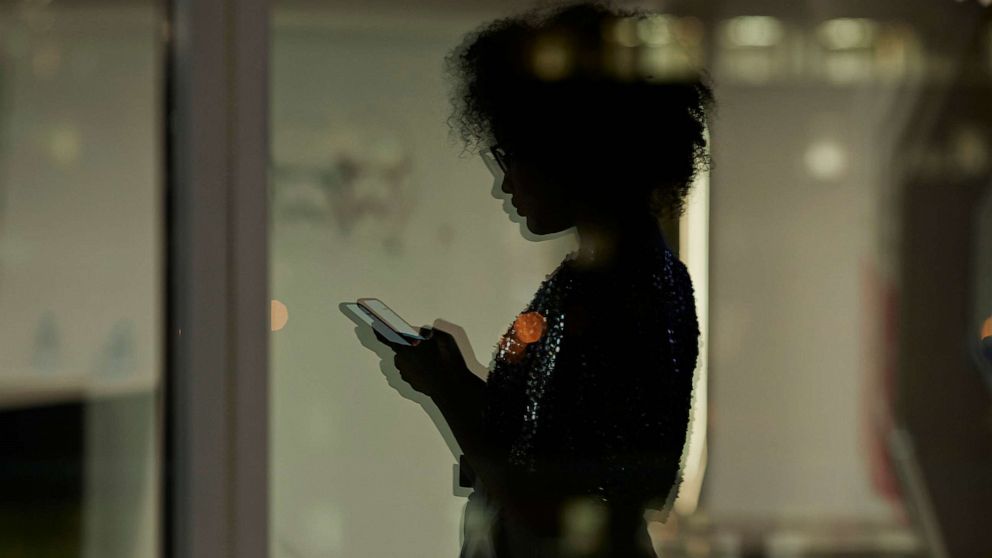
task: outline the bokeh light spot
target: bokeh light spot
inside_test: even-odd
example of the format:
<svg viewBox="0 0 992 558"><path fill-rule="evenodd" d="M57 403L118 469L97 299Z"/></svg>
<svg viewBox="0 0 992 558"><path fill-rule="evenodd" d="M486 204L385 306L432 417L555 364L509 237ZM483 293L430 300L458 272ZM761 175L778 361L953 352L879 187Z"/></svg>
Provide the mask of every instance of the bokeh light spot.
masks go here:
<svg viewBox="0 0 992 558"><path fill-rule="evenodd" d="M64 125L53 131L51 136L49 148L52 159L61 166L68 166L79 161L81 152L81 147L82 143L79 131L74 126L68 125Z"/></svg>
<svg viewBox="0 0 992 558"><path fill-rule="evenodd" d="M732 18L724 24L724 35L728 43L737 47L771 47L777 45L784 37L784 27L781 21L771 16L741 16Z"/></svg>
<svg viewBox="0 0 992 558"><path fill-rule="evenodd" d="M848 158L845 149L839 142L830 140L820 140L810 144L804 155L804 162L808 173L813 177L819 180L826 181L836 180L844 176L848 168Z"/></svg>
<svg viewBox="0 0 992 558"><path fill-rule="evenodd" d="M284 328L288 321L288 310L285 304L277 300L273 299L271 302L270 315L270 323L271 331L278 331Z"/></svg>
<svg viewBox="0 0 992 558"><path fill-rule="evenodd" d="M564 78L571 72L574 62L574 56L570 45L560 37L552 36L544 36L538 38L533 50L533 69L539 79L547 81L556 81Z"/></svg>

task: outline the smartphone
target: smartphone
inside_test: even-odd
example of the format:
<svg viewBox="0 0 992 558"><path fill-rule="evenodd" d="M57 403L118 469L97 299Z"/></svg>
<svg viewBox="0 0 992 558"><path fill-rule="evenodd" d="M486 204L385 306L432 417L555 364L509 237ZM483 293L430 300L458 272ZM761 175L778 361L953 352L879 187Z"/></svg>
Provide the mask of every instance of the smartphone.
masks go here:
<svg viewBox="0 0 992 558"><path fill-rule="evenodd" d="M364 298L355 303L342 303L341 308L357 322L371 327L390 342L406 346L413 346L425 339L419 332L378 299L370 298Z"/></svg>
<svg viewBox="0 0 992 558"><path fill-rule="evenodd" d="M404 338L392 330L381 321L377 319L356 303L344 303L339 306L345 314L349 316L352 320L361 325L369 326L389 341L396 344L407 346L413 346L412 342Z"/></svg>
<svg viewBox="0 0 992 558"><path fill-rule="evenodd" d="M390 329L403 337L417 341L421 341L426 339L418 330L404 320L384 303L380 300L375 298L361 298L357 300L357 304L378 320L382 322Z"/></svg>

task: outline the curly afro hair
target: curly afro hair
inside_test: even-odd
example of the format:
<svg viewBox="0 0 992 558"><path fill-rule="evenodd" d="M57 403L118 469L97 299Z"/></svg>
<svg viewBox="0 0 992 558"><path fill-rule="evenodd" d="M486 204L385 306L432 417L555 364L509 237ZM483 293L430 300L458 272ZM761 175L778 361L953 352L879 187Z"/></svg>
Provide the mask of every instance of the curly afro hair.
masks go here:
<svg viewBox="0 0 992 558"><path fill-rule="evenodd" d="M685 200L695 175L710 166L705 129L714 98L704 75L690 64L687 57L674 59L684 64L672 64L671 48L667 59L658 57L658 40L639 41L652 26L666 20L646 13L618 10L600 2L587 2L537 10L486 24L469 35L446 57L447 71L455 80L449 124L471 152L498 144L505 151L578 188L590 188L646 202L657 215L679 216L684 210Z"/></svg>

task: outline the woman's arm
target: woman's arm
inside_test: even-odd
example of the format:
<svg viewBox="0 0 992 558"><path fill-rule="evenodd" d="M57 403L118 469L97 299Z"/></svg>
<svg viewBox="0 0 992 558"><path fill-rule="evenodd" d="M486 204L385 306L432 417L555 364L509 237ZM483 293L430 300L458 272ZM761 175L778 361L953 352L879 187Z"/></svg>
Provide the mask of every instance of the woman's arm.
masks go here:
<svg viewBox="0 0 992 558"><path fill-rule="evenodd" d="M484 413L486 405L486 383L469 369L465 357L451 333L435 327L427 339L414 346L402 346L390 342L376 332L378 340L391 348L395 354L393 362L400 375L413 389L430 397L440 411L470 466L481 479L488 492L495 497L506 493L505 472L508 453L493 447L486 438L484 430Z"/></svg>
<svg viewBox="0 0 992 558"><path fill-rule="evenodd" d="M483 484L489 497L504 507L513 517L535 529L551 533L559 527L561 503L576 492L576 485L564 471L548 474L555 468L541 467L539 473L525 473L509 466L509 448L498 445L487 437L484 424L484 414L486 406L486 383L469 369L454 337L448 332L435 328L430 338L414 347L399 346L390 343L377 334L378 339L395 350L394 363L402 378L416 390L430 397L440 410L468 463Z"/></svg>
<svg viewBox="0 0 992 558"><path fill-rule="evenodd" d="M557 532L560 526L561 508L564 501L575 492L565 476L557 475L524 473L509 467L509 449L496 445L485 435L483 419L486 402L486 383L466 368L453 375L447 385L432 396L464 453L466 461L481 481L490 497L505 508L508 513L518 521L537 531L552 534Z"/></svg>

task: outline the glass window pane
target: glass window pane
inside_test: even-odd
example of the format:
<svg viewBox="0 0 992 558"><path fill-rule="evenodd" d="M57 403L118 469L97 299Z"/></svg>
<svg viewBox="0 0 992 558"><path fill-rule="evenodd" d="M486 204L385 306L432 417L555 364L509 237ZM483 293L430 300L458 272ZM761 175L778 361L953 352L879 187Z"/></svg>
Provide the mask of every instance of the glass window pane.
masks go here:
<svg viewBox="0 0 992 558"><path fill-rule="evenodd" d="M146 557L158 555L160 435L157 403L161 378L162 207L161 202L161 6L149 2L106 3L8 2L0 6L0 441L0 556Z"/></svg>
<svg viewBox="0 0 992 558"><path fill-rule="evenodd" d="M449 141L445 84L440 65L448 49L476 20L434 23L434 13L409 12L416 20L363 13L344 18L340 12L277 7L274 31L272 98L273 106L272 291L281 319L273 321L272 354L273 392L273 555L456 555L464 496L452 496L454 455L422 407L397 395L379 370L377 360L355 339L355 324L339 311L338 303L377 296L409 322L420 327L441 316L466 328L480 359L488 360L492 345L566 249L568 238L535 245L524 240L490 194L493 178L479 157L460 156L461 147Z"/></svg>
<svg viewBox="0 0 992 558"><path fill-rule="evenodd" d="M631 83L672 79L687 67L705 69L713 85L716 109L705 130L713 166L693 179L685 214L662 223L664 238L692 276L700 346L679 494L669 513L646 513L646 528L660 556L878 556L975 555L992 551L992 538L975 523L992 488L981 471L992 465L987 425L992 381L992 294L988 287L992 169L988 95L992 82L992 13L979 2L905 3L886 1L871 4L798 2L775 6L742 2L619 3L646 13L612 18L593 42L609 45L593 55L558 35L525 29L529 77L554 84L588 62ZM391 353L371 354L360 342L376 343L359 312L351 322L338 305L376 296L416 327L443 318L464 327L481 379L496 368L506 332L550 273L583 241L570 231L540 239L514 215L500 186L513 172L515 149L546 154L547 170L598 172L601 157L551 158L559 145L543 141L540 113L520 128L534 139L510 146L508 128L466 148L458 134L459 119L449 120L455 77L445 73L445 58L478 26L529 8L526 3L437 1L418 5L386 0L363 6L284 0L275 4L272 68L273 554L278 557L364 554L453 555L463 548L463 530L473 522L453 471L460 455L442 412L391 372ZM504 123L539 102L522 94L505 112L477 104L476 109ZM559 525L597 525L597 513L579 507L561 515ZM601 105L556 122L565 128L595 117ZM495 79L484 85L510 97L516 92ZM672 150L657 150L658 162L674 156ZM630 130L650 125L631 117Z"/></svg>

